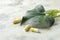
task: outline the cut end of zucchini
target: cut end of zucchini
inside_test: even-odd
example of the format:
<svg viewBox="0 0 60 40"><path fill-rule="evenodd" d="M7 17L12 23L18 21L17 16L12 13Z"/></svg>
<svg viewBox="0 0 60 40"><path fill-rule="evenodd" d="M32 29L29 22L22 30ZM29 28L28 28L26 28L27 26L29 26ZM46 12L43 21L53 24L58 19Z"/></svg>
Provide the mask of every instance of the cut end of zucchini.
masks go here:
<svg viewBox="0 0 60 40"><path fill-rule="evenodd" d="M27 24L24 29L26 33L27 32L28 32L30 28Z"/></svg>
<svg viewBox="0 0 60 40"><path fill-rule="evenodd" d="M31 32L40 33L40 30L36 28L32 28L34 27L30 28L30 30Z"/></svg>
<svg viewBox="0 0 60 40"><path fill-rule="evenodd" d="M21 18L17 18L11 22L14 24L17 24L21 22L22 19Z"/></svg>
<svg viewBox="0 0 60 40"><path fill-rule="evenodd" d="M17 24L17 21L15 20L12 21L13 24Z"/></svg>
<svg viewBox="0 0 60 40"><path fill-rule="evenodd" d="M30 28L30 30L31 32L35 32L34 28Z"/></svg>

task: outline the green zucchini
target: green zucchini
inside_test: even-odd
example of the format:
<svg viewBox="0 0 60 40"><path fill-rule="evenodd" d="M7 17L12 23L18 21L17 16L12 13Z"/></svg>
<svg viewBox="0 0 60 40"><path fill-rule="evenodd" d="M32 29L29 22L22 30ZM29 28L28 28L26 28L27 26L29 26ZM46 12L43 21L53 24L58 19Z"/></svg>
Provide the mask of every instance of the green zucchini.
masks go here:
<svg viewBox="0 0 60 40"><path fill-rule="evenodd" d="M44 5L38 5L33 9L36 10L39 14L41 12L45 12L45 10L43 6Z"/></svg>
<svg viewBox="0 0 60 40"><path fill-rule="evenodd" d="M42 15L44 16L40 15L39 16L35 16L35 17L28 19L30 20L24 21L26 22L22 24L24 25L28 25L35 28L47 28L51 27L54 23L54 18L50 16L46 16Z"/></svg>
<svg viewBox="0 0 60 40"><path fill-rule="evenodd" d="M41 5L37 5L34 9L30 10L27 11L26 14L22 19L21 25L26 21L31 18L35 16L41 15L45 15L44 12L45 10L43 6Z"/></svg>

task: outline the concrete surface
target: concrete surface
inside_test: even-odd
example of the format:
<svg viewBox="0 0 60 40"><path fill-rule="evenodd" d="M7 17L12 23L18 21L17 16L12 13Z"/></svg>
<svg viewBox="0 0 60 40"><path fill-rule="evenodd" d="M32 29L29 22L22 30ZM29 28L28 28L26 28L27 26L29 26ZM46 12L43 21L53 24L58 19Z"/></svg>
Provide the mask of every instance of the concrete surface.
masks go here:
<svg viewBox="0 0 60 40"><path fill-rule="evenodd" d="M56 25L52 26L49 30L47 29L48 30L43 29L39 30L42 32L40 33L36 33L28 32L24 32L23 27L24 29L23 25L22 28L18 23L17 25L13 25L11 22L12 20L18 17L20 17L24 16L26 11L31 9L37 5L40 4L44 5L44 6L46 10L51 9L60 9L60 0L0 0L0 40L60 40L60 17L58 17L56 21Z"/></svg>

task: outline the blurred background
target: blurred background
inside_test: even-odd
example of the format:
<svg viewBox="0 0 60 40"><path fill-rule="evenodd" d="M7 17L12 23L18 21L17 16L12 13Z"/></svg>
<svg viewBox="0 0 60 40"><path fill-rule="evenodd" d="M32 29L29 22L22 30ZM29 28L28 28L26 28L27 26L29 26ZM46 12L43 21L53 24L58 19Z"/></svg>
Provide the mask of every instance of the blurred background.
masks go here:
<svg viewBox="0 0 60 40"><path fill-rule="evenodd" d="M31 9L35 7L36 5L41 4L45 7L45 10L52 9L60 9L60 0L0 0L0 40L60 40L60 26L59 28L60 24L60 17L57 18L56 22L57 20L56 24L57 22L57 25L55 25L49 30L41 30L42 33L37 33L25 32L23 31L23 27L20 26L20 24L14 25L13 25L11 21L16 18L19 17L23 17L25 15L26 11Z"/></svg>

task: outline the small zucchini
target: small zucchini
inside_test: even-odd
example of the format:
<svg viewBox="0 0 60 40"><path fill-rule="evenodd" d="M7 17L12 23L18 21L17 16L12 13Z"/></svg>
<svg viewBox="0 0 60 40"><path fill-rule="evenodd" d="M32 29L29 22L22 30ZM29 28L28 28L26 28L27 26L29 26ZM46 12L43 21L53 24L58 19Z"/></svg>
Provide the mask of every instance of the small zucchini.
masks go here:
<svg viewBox="0 0 60 40"><path fill-rule="evenodd" d="M44 14L45 10L43 6L44 5L37 5L34 9L30 10L27 11L26 14L22 19L21 25L26 21L31 18L39 15L46 15Z"/></svg>
<svg viewBox="0 0 60 40"><path fill-rule="evenodd" d="M24 25L34 26L32 27L36 28L47 28L51 27L54 23L54 18L50 16L46 16L38 15L40 16L36 16L32 18L31 18L24 23Z"/></svg>

